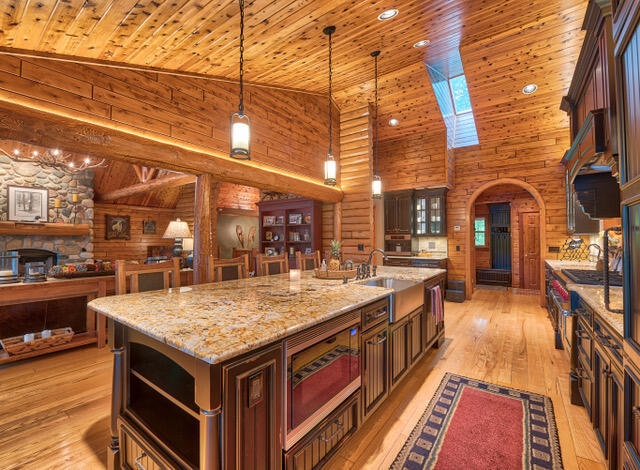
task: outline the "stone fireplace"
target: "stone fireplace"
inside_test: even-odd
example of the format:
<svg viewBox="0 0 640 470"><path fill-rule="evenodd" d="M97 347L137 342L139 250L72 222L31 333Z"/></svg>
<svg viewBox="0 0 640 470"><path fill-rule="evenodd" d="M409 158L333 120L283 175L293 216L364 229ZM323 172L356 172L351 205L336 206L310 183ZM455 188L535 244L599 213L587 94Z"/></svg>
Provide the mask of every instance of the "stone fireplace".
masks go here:
<svg viewBox="0 0 640 470"><path fill-rule="evenodd" d="M0 155L0 221L6 221L8 212L7 186L12 185L45 188L49 190L49 222L60 221L64 223L73 223L74 215L72 200L72 192L78 192L80 201L77 205L76 222L90 225L90 236L28 236L6 235L0 236L0 251L24 249L39 249L56 253L58 263L66 263L81 262L93 259L93 246L92 241L94 214L93 172L89 170L75 174L70 174L58 169L25 162L17 162L4 155ZM61 207L57 212L53 205L56 198L61 200Z"/></svg>

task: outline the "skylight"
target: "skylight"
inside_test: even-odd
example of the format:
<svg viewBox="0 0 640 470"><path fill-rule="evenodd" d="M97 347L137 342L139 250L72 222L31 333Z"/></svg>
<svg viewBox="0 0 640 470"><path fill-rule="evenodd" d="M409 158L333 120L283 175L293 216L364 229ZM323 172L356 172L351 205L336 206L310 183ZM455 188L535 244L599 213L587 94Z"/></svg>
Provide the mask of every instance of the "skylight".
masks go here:
<svg viewBox="0 0 640 470"><path fill-rule="evenodd" d="M465 74L449 79L449 83L455 108L456 114L462 114L471 111L471 104L466 81Z"/></svg>

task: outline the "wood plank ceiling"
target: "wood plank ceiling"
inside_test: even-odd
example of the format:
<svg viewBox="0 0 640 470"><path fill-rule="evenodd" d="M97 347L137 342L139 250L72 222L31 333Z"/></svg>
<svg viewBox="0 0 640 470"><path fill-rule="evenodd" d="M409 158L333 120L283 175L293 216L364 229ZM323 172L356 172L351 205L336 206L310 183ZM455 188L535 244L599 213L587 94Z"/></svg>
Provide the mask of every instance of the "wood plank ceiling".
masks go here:
<svg viewBox="0 0 640 470"><path fill-rule="evenodd" d="M541 119L540 126L566 126L565 116L557 109L562 95L566 91L583 36L580 27L588 0L380 0L255 0L247 2L246 78L252 82L297 88L320 93L327 93L327 41L321 30L330 23L337 26L334 42L334 93L339 106L350 106L371 99L373 67L370 51L380 48L383 52L380 58L381 140L444 127L424 64L445 60L452 52L460 48L481 143L504 133L506 127L516 133L526 133L529 118ZM237 0L66 0L10 0L0 3L0 47L74 56L236 79L238 75L237 56L239 12ZM377 19L379 12L397 7L398 17L382 22ZM520 92L523 86L534 81L540 88L536 95L526 97ZM429 38L431 45L414 49L413 43ZM391 116L401 120L398 128L385 125Z"/></svg>

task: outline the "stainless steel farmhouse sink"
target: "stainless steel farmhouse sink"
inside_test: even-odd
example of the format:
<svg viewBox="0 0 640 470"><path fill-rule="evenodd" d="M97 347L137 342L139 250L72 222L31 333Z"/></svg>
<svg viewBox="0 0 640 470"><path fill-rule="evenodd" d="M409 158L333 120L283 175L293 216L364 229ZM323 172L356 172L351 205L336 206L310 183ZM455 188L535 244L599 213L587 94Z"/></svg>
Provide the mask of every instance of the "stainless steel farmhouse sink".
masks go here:
<svg viewBox="0 0 640 470"><path fill-rule="evenodd" d="M424 301L424 287L422 282L403 280L382 277L384 278L376 278L363 283L366 286L383 287L393 289L390 302L390 322L396 322L423 305Z"/></svg>

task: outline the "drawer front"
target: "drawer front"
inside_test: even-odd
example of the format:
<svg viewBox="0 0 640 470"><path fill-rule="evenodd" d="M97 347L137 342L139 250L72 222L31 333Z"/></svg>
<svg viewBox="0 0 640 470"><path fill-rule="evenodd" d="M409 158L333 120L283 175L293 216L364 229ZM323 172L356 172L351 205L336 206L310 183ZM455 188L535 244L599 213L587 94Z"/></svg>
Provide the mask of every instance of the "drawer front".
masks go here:
<svg viewBox="0 0 640 470"><path fill-rule="evenodd" d="M411 259L411 266L415 267L438 268L444 268L446 265L446 260L434 259Z"/></svg>
<svg viewBox="0 0 640 470"><path fill-rule="evenodd" d="M593 346L592 341L592 337L583 320L580 316L576 327L576 344L580 358L588 369L591 370L592 366L592 360L593 354L592 350Z"/></svg>
<svg viewBox="0 0 640 470"><path fill-rule="evenodd" d="M321 468L345 441L355 432L359 424L358 420L360 405L360 395L358 391L310 433L306 438L285 454L285 470L309 470Z"/></svg>
<svg viewBox="0 0 640 470"><path fill-rule="evenodd" d="M362 331L364 331L383 322L388 321L389 317L389 303L388 299L383 299L367 306L362 309Z"/></svg>
<svg viewBox="0 0 640 470"><path fill-rule="evenodd" d="M122 468L128 470L168 470L181 468L172 464L156 449L154 445L146 441L141 434L136 431L130 426L119 419L119 431L121 462Z"/></svg>
<svg viewBox="0 0 640 470"><path fill-rule="evenodd" d="M388 257L385 261L384 259L383 265L388 266L396 266L409 267L411 264L411 259L409 258L394 258Z"/></svg>

